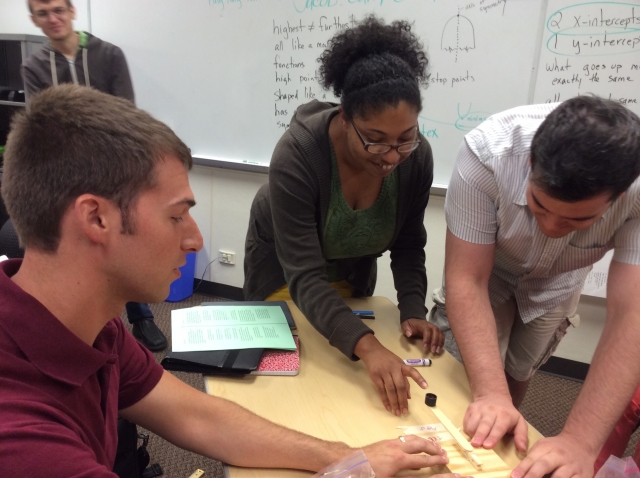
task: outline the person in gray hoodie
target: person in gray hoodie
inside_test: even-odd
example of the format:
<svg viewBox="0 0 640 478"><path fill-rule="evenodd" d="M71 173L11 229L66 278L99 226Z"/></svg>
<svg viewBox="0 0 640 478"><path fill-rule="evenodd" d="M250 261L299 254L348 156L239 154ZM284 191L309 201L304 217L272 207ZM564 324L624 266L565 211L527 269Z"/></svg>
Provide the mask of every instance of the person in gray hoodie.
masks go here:
<svg viewBox="0 0 640 478"><path fill-rule="evenodd" d="M23 67L23 73L27 102L30 95L43 89L63 83L73 83L92 87L109 94L134 101L134 92L126 60L121 49L86 32L73 30L73 21L75 17L75 10L70 0L30 0L29 5L32 21L49 38L49 42L28 58Z"/></svg>
<svg viewBox="0 0 640 478"><path fill-rule="evenodd" d="M50 39L40 50L32 54L22 66L27 105L31 96L44 89L64 83L71 83L91 87L108 94L134 101L134 92L125 56L120 48L83 31L74 31L73 24L76 12L71 0L29 0L28 4L33 23ZM144 346L153 351L163 350L167 345L167 339L155 323L152 311L147 304L137 303L127 303L126 309L129 321L133 326L133 334Z"/></svg>

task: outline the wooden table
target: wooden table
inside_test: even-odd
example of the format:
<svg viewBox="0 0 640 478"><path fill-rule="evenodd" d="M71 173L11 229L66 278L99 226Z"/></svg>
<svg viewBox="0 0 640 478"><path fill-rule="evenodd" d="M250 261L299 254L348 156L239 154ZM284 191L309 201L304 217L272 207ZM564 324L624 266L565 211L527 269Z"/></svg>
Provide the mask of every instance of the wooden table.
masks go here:
<svg viewBox="0 0 640 478"><path fill-rule="evenodd" d="M380 440L398 437L402 431L396 427L438 423L437 419L424 403L425 392L410 379L412 398L409 402L409 415L397 417L385 410L362 361L352 362L327 342L309 323L296 306L290 302L289 306L296 322L301 346L300 372L298 376L251 376L239 378L213 376L205 378L205 385L208 393L229 399L272 421L317 437L333 441L341 441L356 447ZM417 368L429 383L428 391L438 395L438 406L456 426L461 427L464 414L471 398L468 382L463 366L447 353L440 357L433 357L433 366ZM364 320L375 332L381 343L403 359L424 357L417 340L408 340L401 334L398 308L386 298L374 297L365 299L349 299L345 302L353 309L374 309L376 320ZM494 449L504 462L491 473L478 473L469 464L469 473L478 478L494 478L508 476L508 471L516 466L521 459L514 447L512 437L507 437ZM312 473L288 470L247 469L230 466L228 470L231 478L276 477L294 478L309 477ZM446 447L450 460L463 460L454 446ZM530 425L529 430L530 445L542 436ZM429 476L435 472L430 468L411 475ZM492 458L481 450L479 454L485 463Z"/></svg>

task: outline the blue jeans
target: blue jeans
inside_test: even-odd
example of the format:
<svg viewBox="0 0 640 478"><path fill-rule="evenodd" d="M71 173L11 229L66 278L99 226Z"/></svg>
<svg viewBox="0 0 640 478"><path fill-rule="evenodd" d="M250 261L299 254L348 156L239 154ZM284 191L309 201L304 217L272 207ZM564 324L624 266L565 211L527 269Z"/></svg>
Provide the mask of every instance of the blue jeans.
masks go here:
<svg viewBox="0 0 640 478"><path fill-rule="evenodd" d="M154 316L147 303L143 303L129 302L125 304L129 322L131 324L144 320L149 319L153 320Z"/></svg>

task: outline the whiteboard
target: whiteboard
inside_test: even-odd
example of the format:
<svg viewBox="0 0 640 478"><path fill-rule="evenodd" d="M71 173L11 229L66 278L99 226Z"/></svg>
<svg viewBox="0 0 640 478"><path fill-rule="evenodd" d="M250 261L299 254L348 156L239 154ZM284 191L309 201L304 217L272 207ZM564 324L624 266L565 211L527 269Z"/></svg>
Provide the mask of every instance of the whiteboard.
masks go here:
<svg viewBox="0 0 640 478"><path fill-rule="evenodd" d="M20 34L43 35L41 30L34 25L30 18L30 14L26 0L4 0L0 2L0 33L5 34ZM74 29L79 30L90 31L89 12L89 0L71 1L76 10L76 19L74 23Z"/></svg>
<svg viewBox="0 0 640 478"><path fill-rule="evenodd" d="M551 102L562 101L574 96L592 93L621 102L634 112L640 115L640 1L605 1L585 2L561 0L549 0L545 21L543 39L534 98L535 102Z"/></svg>
<svg viewBox="0 0 640 478"><path fill-rule="evenodd" d="M431 63L431 83L423 93L423 110L419 118L420 128L433 146L435 166L434 184L448 185L457 151L464 135L491 114L529 102L543 10L543 0L189 0L91 0L92 33L122 48L127 58L134 85L137 104L171 126L192 150L193 156L239 162L268 164L273 148L284 131L296 107L314 98L330 100L333 96L320 88L316 78L317 60L329 37L371 12L388 20L405 19L415 21L415 31L425 44Z"/></svg>

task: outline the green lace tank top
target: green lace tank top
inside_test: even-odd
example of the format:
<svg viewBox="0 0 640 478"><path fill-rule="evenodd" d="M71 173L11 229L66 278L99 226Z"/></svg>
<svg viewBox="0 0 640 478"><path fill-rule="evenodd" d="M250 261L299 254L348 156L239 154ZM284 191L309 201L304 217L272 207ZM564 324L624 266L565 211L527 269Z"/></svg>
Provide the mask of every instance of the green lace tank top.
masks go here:
<svg viewBox="0 0 640 478"><path fill-rule="evenodd" d="M398 189L398 177L396 169L390 175L384 178L380 193L374 204L370 208L359 210L353 210L347 203L342 192L341 183L334 148L330 143L331 161L331 189L330 198L323 235L324 251L330 282L342 280L333 262L337 259L353 258L382 253L388 246L394 235L396 222Z"/></svg>

